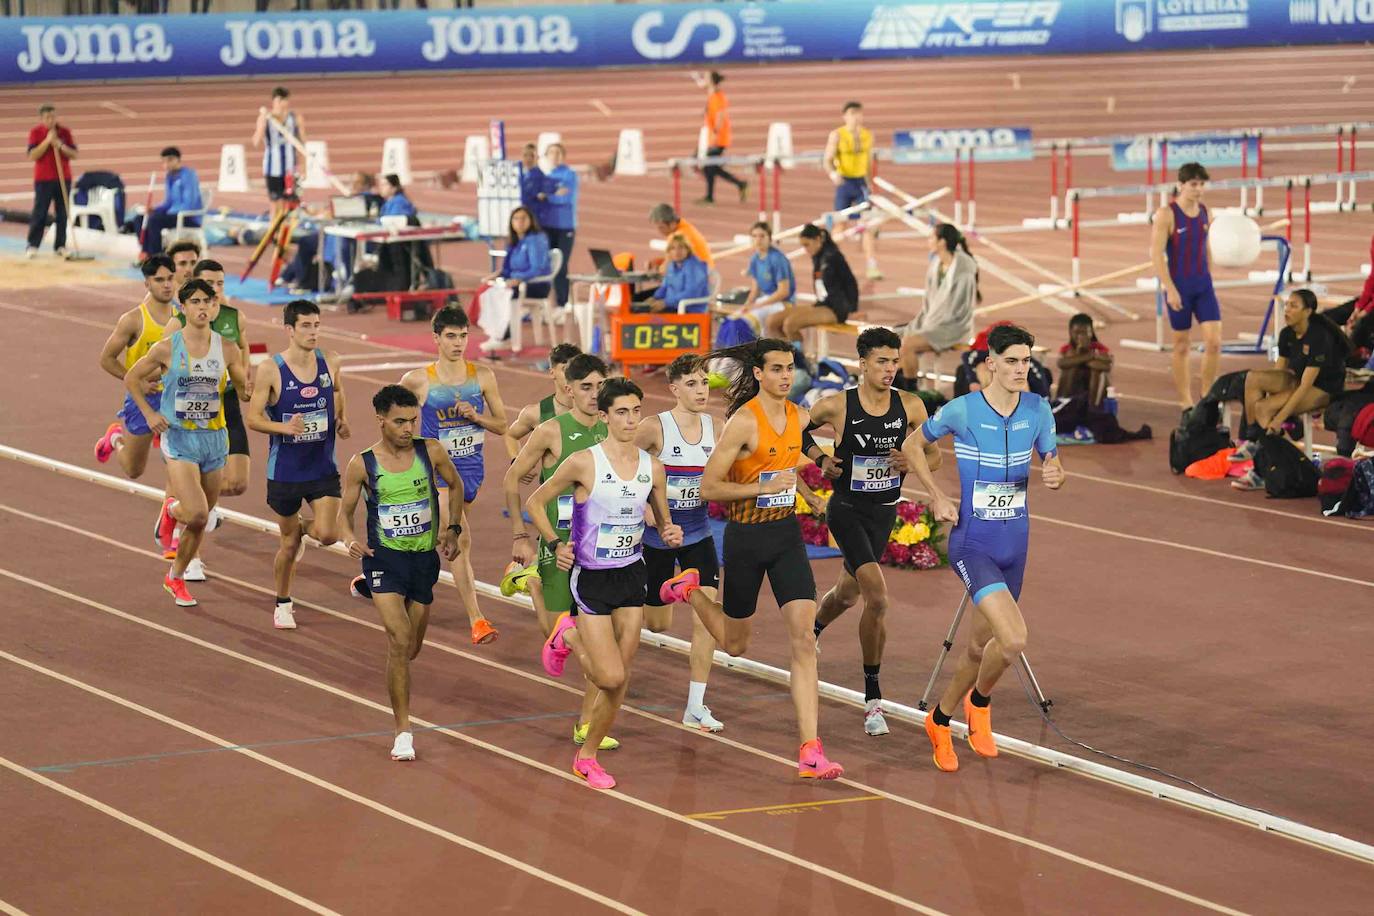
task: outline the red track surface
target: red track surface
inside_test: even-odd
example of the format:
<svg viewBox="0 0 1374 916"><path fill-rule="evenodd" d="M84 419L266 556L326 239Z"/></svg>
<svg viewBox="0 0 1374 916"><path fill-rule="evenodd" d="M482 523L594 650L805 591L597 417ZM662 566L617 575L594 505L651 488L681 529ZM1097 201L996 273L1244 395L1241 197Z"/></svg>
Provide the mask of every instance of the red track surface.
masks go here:
<svg viewBox="0 0 1374 916"><path fill-rule="evenodd" d="M641 651L626 712L615 730L626 746L610 759L625 796L596 796L566 773L576 695L538 670L536 628L527 613L487 601L502 638L490 647L468 648L453 593L445 588L415 676L415 714L452 730L419 735L420 763L402 768L387 762L382 640L368 606L346 598L347 560L312 552L298 578L299 631L281 635L268 627L271 539L233 528L211 535L199 610L177 611L158 587L162 561L144 547L153 503L5 462L0 536L8 546L1 756L256 875L240 878L10 770L0 770L0 789L13 822L0 871L4 902L34 912L294 909L267 881L335 911L602 908L539 871L642 911L883 911L917 903L940 911L1175 911L1197 903L1266 912L1367 910L1369 866L1006 755L946 777L930 768L923 736L904 725L881 742L863 738L854 708L825 703L822 734L855 781L818 787L795 780L790 704L782 687L722 671L713 675L709 701L728 727L721 741L675 728L687 671L677 654ZM1033 661L1065 731L1088 743L1166 767L1240 801L1367 842L1374 840L1366 753L1374 675L1356 661L1371 650L1369 526L1322 520L1308 503L1275 503L1169 475L1161 443L1069 451L1069 487L1035 494L1036 545L1025 588ZM800 148L818 147L844 97L864 98L874 130L981 122L1030 123L1039 135L1352 119L1369 109L1367 79L1340 95L1344 76L1370 67L1360 48L1107 58L771 67L730 73L740 151L759 147L767 120L792 120ZM587 73L555 112L536 76L294 81L295 96L339 170L373 164L384 136L410 136L417 170L453 166L464 136L501 114L512 138L560 129L578 161L609 150L620 125L645 123L654 159L691 148L699 94L680 72ZM81 465L118 394L93 363L106 330L139 293L134 283L0 294L15 352L0 387L0 440ZM219 144L241 139L266 83L52 89L87 158L135 175L163 143L178 142L209 179ZM890 572L896 596L883 680L890 698L913 702L960 594L955 576ZM643 212L666 193L665 179L619 180L585 189L580 242L640 247ZM373 316L329 316L332 340L354 365L416 359L429 335ZM1129 417L1165 428L1174 416L1163 358L1123 353L1117 379ZM1040 211L1041 165L979 172L980 216L997 223ZM1367 250L1369 215L1319 216L1319 270L1351 270ZM475 510L477 575L491 582L506 560L493 483ZM848 619L827 631L821 677L857 685L858 653ZM1107 270L1142 258L1144 237L1133 228L1087 239L1087 262ZM997 706L999 731L1059 747L1009 681ZM801 171L785 189L788 222L826 208L821 176ZM922 252L910 242L885 246L886 288L915 283ZM761 601L753 657L784 665L785 645L776 613ZM1206 76L1211 91L1182 111L1157 104L1174 74ZM504 362L499 373L508 404L526 404L546 387L534 374ZM1020 253L1066 271L1063 237L1009 240ZM692 216L716 238L741 230L749 209L723 206ZM0 93L6 132L28 126L31 92ZM255 482L231 507L263 515L262 439L255 437ZM886 171L914 193L948 181L943 169ZM472 195L425 188L416 195L427 209L470 208ZM346 375L354 406L399 371ZM1012 313L1054 341L1062 335L1060 318L1032 307ZM253 316L272 348L283 342L263 311ZM372 439L356 408L349 449ZM1148 335L1144 324L1112 326L1109 337ZM98 107L105 100L139 111L137 121ZM816 564L822 589L835 579L836 562ZM687 821L682 815L793 805ZM0 190L20 190L24 173L10 168ZM1094 182L1111 180L1100 162L1082 167ZM498 862L456 836L524 863ZM1227 297L1228 316L1259 309ZM477 270L480 253L465 250L460 264ZM1007 293L989 280L989 302Z"/></svg>

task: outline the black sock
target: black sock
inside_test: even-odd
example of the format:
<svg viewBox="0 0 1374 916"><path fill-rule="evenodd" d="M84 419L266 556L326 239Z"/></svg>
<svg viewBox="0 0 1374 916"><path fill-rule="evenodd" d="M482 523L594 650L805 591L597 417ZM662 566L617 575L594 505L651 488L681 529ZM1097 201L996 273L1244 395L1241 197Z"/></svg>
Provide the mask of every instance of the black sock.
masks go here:
<svg viewBox="0 0 1374 916"><path fill-rule="evenodd" d="M879 673L880 665L863 665L864 684L865 692L865 702L882 698L879 682Z"/></svg>
<svg viewBox="0 0 1374 916"><path fill-rule="evenodd" d="M368 598L373 597L368 580L366 576L358 576L354 581L353 586L363 597Z"/></svg>
<svg viewBox="0 0 1374 916"><path fill-rule="evenodd" d="M276 596L276 603L278 605L291 603L291 598L289 597Z"/></svg>
<svg viewBox="0 0 1374 916"><path fill-rule="evenodd" d="M931 713L935 723L937 726L946 727L950 725L951 717L942 712L938 704Z"/></svg>
<svg viewBox="0 0 1374 916"><path fill-rule="evenodd" d="M970 701L974 707L985 708L989 706L990 702L990 696L984 696L977 691L976 686L971 690L970 697Z"/></svg>
<svg viewBox="0 0 1374 916"><path fill-rule="evenodd" d="M817 619L814 623L814 634L818 639L827 624Z"/></svg>

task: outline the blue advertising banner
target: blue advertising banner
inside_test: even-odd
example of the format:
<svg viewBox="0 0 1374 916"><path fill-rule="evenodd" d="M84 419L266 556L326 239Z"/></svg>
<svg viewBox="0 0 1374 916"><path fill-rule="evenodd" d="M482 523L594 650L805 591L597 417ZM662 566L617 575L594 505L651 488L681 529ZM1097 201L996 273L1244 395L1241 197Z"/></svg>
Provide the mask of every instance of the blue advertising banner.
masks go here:
<svg viewBox="0 0 1374 916"><path fill-rule="evenodd" d="M1017 161L1034 159L1031 128L1015 127L987 127L907 130L894 132L893 162L905 164L953 163L957 150L975 150L977 161Z"/></svg>
<svg viewBox="0 0 1374 916"><path fill-rule="evenodd" d="M1259 144L1257 137L1243 138L1239 136L1213 136L1167 141L1167 162L1174 166L1189 162L1196 162L1206 166L1239 167L1244 160L1253 167L1258 161ZM1114 171L1140 171L1159 166L1163 157L1157 143L1151 155L1147 139L1142 138L1131 142L1120 142L1112 144L1111 163Z"/></svg>
<svg viewBox="0 0 1374 916"><path fill-rule="evenodd" d="M1374 41L1374 3L1369 0L910 0L898 3L851 0L795 0L769 4L734 2L704 4L505 7L481 10L196 15L9 19L0 34L0 82L18 82L317 73L752 63L766 61L961 56L1016 53L1068 53Z"/></svg>

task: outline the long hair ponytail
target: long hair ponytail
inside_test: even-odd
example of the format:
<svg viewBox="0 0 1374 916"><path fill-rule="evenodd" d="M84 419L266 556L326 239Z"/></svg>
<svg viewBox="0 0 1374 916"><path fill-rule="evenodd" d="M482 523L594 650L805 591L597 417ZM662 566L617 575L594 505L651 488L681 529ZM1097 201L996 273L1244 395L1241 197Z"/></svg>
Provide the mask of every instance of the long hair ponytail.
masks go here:
<svg viewBox="0 0 1374 916"><path fill-rule="evenodd" d="M790 344L778 339L762 338L740 345L713 351L706 356L707 360L723 359L732 360L740 364L741 370L733 380L726 394L729 404L726 416L731 416L747 402L757 396L760 390L760 381L754 377L753 368L763 368L768 352L794 352Z"/></svg>
<svg viewBox="0 0 1374 916"><path fill-rule="evenodd" d="M947 223L941 223L935 228L934 233L945 245L946 249L952 254L961 249L975 263L975 284L976 302L981 303L983 299L980 286L980 271L968 245L967 238L955 225Z"/></svg>

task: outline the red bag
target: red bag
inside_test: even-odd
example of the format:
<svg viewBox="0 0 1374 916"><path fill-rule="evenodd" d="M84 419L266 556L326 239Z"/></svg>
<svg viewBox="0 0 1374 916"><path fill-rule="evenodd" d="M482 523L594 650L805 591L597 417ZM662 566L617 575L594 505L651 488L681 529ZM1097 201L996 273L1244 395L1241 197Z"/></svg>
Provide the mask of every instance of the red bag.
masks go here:
<svg viewBox="0 0 1374 916"><path fill-rule="evenodd" d="M1368 404L1362 408L1357 415L1352 428L1352 434L1354 439L1365 446L1374 447L1374 404Z"/></svg>

